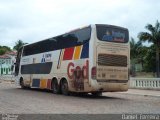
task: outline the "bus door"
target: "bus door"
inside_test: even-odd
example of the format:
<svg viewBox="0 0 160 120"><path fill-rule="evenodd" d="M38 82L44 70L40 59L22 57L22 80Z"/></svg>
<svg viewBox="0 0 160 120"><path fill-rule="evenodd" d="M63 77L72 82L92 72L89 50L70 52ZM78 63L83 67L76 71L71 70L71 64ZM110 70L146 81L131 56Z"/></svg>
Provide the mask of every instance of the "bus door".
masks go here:
<svg viewBox="0 0 160 120"><path fill-rule="evenodd" d="M25 83L25 85L30 87L31 85L32 87L33 74L34 74L31 66L32 65L36 64L35 63L35 58L27 58L23 60L30 61L31 62L30 66L29 64L27 70L27 74L23 74Z"/></svg>
<svg viewBox="0 0 160 120"><path fill-rule="evenodd" d="M29 75L29 79L27 79L27 82L29 86L32 86L33 74L34 73L30 73ZM36 59L34 57L32 60L32 64L35 64Z"/></svg>

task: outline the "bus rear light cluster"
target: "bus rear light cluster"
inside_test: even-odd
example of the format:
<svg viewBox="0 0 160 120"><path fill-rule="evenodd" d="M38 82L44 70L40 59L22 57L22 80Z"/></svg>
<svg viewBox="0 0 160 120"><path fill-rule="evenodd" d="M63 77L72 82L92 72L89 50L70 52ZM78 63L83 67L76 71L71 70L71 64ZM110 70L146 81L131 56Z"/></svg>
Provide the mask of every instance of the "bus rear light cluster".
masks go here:
<svg viewBox="0 0 160 120"><path fill-rule="evenodd" d="M91 72L91 77L92 79L96 79L96 74L97 70L96 72L96 67L92 67Z"/></svg>

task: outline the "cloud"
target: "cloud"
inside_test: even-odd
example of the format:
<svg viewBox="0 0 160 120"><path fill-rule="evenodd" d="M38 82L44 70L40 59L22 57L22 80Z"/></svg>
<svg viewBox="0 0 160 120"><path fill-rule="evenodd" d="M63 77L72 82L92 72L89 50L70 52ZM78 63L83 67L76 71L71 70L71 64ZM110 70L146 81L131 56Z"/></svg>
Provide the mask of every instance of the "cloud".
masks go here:
<svg viewBox="0 0 160 120"><path fill-rule="evenodd" d="M61 34L71 30L85 25L98 23L101 24L110 24L122 26L128 28L130 32L130 36L134 37L136 40L137 34L141 31L145 31L144 26L148 23L154 24L156 20L159 20L160 6L160 0L154 0L154 2L149 0L107 0L95 0L97 1L89 0L66 0L68 1L60 0L22 0L24 1L16 0L6 0L4 1L0 1L0 17L1 15L0 24L0 37L1 45L7 45L13 47L15 42L19 39L23 40L24 42L31 43Z"/></svg>

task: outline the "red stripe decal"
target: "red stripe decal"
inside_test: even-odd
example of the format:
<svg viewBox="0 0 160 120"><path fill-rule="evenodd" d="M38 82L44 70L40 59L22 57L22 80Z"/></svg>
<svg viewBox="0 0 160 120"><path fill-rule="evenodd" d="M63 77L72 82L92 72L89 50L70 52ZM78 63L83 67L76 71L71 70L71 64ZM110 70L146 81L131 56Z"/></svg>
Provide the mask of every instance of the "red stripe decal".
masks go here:
<svg viewBox="0 0 160 120"><path fill-rule="evenodd" d="M51 79L48 79L47 84L47 89L51 89Z"/></svg>
<svg viewBox="0 0 160 120"><path fill-rule="evenodd" d="M70 48L66 48L64 52L63 60L72 60L73 55L74 51L74 47Z"/></svg>

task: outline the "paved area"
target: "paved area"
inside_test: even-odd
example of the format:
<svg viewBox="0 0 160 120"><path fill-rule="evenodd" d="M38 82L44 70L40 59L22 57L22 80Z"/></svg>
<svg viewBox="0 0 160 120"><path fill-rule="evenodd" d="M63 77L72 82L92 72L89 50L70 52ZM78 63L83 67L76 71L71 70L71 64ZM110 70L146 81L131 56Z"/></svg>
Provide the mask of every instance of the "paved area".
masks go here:
<svg viewBox="0 0 160 120"><path fill-rule="evenodd" d="M49 91L33 89L22 89L8 82L1 82L0 85L0 113L9 113L20 114L25 113L23 114L36 113L40 113L44 114L49 113L57 113L61 114L65 113L70 114L111 114L118 113L122 114L127 113L135 113L146 114L144 113L150 114L148 113L160 114L160 98L159 93L160 91L140 90L131 89L127 92L123 93L119 92L115 93L107 92L109 93L104 93L103 96L99 97L94 97L90 95L82 96L69 96L57 95L53 94Z"/></svg>
<svg viewBox="0 0 160 120"><path fill-rule="evenodd" d="M124 93L126 94L130 94L137 95L150 96L156 97L160 97L160 91L156 90L149 90L135 89L130 89L126 92Z"/></svg>

